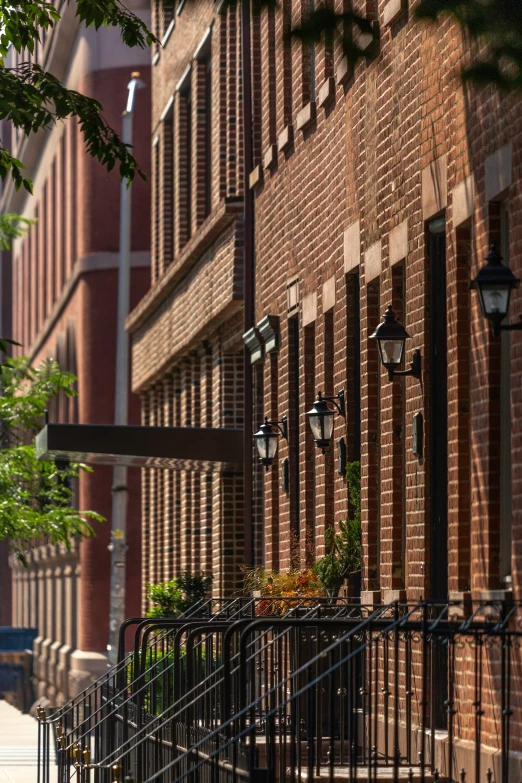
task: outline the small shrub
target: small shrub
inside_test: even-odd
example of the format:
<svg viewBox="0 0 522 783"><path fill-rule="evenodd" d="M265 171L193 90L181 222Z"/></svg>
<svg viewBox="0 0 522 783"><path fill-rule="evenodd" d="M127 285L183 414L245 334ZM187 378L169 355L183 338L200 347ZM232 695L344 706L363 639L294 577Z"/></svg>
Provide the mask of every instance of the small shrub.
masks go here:
<svg viewBox="0 0 522 783"><path fill-rule="evenodd" d="M154 604L147 612L147 618L161 618L178 617L199 601L207 596L213 579L212 575L207 576L202 572L193 574L187 571L169 581L156 584L147 584L146 598Z"/></svg>
<svg viewBox="0 0 522 783"><path fill-rule="evenodd" d="M262 599L256 607L256 614L261 615L267 615L274 614L282 616L291 608L299 604L303 603L303 599L316 597L324 595L324 590L313 570L309 569L303 571L295 569L282 573L261 568L250 569L245 567L243 571L245 575L244 584L246 592L259 592ZM287 600L293 598L297 600Z"/></svg>

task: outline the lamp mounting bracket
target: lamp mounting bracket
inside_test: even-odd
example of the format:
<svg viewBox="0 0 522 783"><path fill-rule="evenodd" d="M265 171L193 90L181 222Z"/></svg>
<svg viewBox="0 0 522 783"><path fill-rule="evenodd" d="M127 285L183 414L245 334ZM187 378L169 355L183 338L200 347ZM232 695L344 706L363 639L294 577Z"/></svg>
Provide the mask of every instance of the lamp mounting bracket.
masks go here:
<svg viewBox="0 0 522 783"><path fill-rule="evenodd" d="M519 317L520 321L512 324L502 324L497 321L493 321L493 331L495 336L499 335L501 331L513 331L522 330L522 313Z"/></svg>
<svg viewBox="0 0 522 783"><path fill-rule="evenodd" d="M413 357L409 369L400 371L396 370L392 367L388 367L388 372L389 380L392 381L397 376L411 376L421 380L421 353L420 349L414 349Z"/></svg>
<svg viewBox="0 0 522 783"><path fill-rule="evenodd" d="M327 397L323 396L322 399L329 402L332 402L335 406L339 415L345 417L346 414L344 390L340 390L337 395L331 397Z"/></svg>
<svg viewBox="0 0 522 783"><path fill-rule="evenodd" d="M288 439L288 433L287 416L283 416L281 421L269 421L265 416L265 423L272 427L276 427L279 431L281 433L281 437L286 440Z"/></svg>

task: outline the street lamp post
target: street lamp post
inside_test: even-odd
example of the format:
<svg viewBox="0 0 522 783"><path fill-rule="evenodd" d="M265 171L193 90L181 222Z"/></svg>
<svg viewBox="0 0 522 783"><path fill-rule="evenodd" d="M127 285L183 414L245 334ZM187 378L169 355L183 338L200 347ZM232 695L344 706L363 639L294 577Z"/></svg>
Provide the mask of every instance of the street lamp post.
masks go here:
<svg viewBox="0 0 522 783"><path fill-rule="evenodd" d="M125 329L125 321L129 312L130 294L131 211L131 184L126 178L121 181L120 210L119 257L117 320L115 399L114 425L127 425L128 419L129 343L129 339ZM112 525L110 549L111 556L109 631L109 642L108 646L109 660L112 665L116 664L119 628L125 618L126 550L127 470L126 466L114 466L113 473ZM124 144L131 145L134 102L136 90L146 86L139 78L139 73L133 72L128 87L128 96L126 108L122 117L122 140Z"/></svg>

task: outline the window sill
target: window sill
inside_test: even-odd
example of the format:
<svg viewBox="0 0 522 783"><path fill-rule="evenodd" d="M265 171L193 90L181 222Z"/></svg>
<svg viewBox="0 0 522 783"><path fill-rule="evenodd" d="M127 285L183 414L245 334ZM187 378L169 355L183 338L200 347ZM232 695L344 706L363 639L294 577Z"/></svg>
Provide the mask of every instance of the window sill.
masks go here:
<svg viewBox="0 0 522 783"><path fill-rule="evenodd" d="M303 131L311 125L316 119L316 105L315 101L310 101L298 114L296 120L296 125L297 129Z"/></svg>
<svg viewBox="0 0 522 783"><path fill-rule="evenodd" d="M352 78L353 72L349 64L348 59L345 55L341 61L336 71L335 77L337 85L343 85Z"/></svg>
<svg viewBox="0 0 522 783"><path fill-rule="evenodd" d="M257 165L250 173L249 178L249 185L250 189L254 190L263 183L263 177L261 165Z"/></svg>
<svg viewBox="0 0 522 783"><path fill-rule="evenodd" d="M383 22L384 26L388 26L392 24L405 12L407 7L406 0L388 0L384 7L383 14Z"/></svg>
<svg viewBox="0 0 522 783"><path fill-rule="evenodd" d="M323 83L319 90L318 97L318 106L322 108L326 106L334 99L335 95L335 85L333 77L328 77Z"/></svg>
<svg viewBox="0 0 522 783"><path fill-rule="evenodd" d="M264 155L263 161L263 165L265 170L269 170L274 167L277 161L277 147L275 144L271 144L267 150Z"/></svg>
<svg viewBox="0 0 522 783"><path fill-rule="evenodd" d="M293 124L288 124L281 133L278 138L278 151L283 152L289 149L293 143Z"/></svg>

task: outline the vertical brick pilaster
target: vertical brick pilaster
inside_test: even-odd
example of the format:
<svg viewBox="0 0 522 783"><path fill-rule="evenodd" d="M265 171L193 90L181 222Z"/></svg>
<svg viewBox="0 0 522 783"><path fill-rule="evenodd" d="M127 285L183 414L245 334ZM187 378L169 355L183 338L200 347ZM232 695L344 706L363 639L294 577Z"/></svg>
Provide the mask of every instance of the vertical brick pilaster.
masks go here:
<svg viewBox="0 0 522 783"><path fill-rule="evenodd" d="M173 575L180 575L182 568L181 562L182 550L182 471L175 471L173 478ZM173 426L178 427L182 427L182 414L181 373L179 368L175 368L172 373L173 377Z"/></svg>
<svg viewBox="0 0 522 783"><path fill-rule="evenodd" d="M174 481L174 470L165 470L163 473L163 491L164 495L163 506L163 520L162 524L163 540L162 552L164 579L169 581L174 575ZM174 404L173 381L172 375L168 375L164 380L162 384L163 390L163 422L164 426L172 427L174 416Z"/></svg>
<svg viewBox="0 0 522 783"><path fill-rule="evenodd" d="M37 229L36 225L32 225L28 233L30 258L30 275L33 281L30 306L31 316L31 343L32 343L39 329L38 320L38 300L39 296L38 273L38 256Z"/></svg>
<svg viewBox="0 0 522 783"><path fill-rule="evenodd" d="M193 471L191 476L192 486L192 530L191 543L192 555L191 559L192 565L192 570L195 572L201 570L202 553L201 549L203 540L201 533L202 517L203 518L201 505L202 499L202 475L200 471ZM200 370L201 364L200 357L195 354L191 356L191 369L192 391L191 397L192 409L192 427L201 427L201 379Z"/></svg>
<svg viewBox="0 0 522 783"><path fill-rule="evenodd" d="M470 587L470 540L471 480L470 393L470 299L469 284L471 269L471 228L461 225L455 232L455 252L448 253L447 270L449 296L448 301L448 583L449 591L468 591Z"/></svg>
<svg viewBox="0 0 522 783"><path fill-rule="evenodd" d="M65 254L66 258L66 267L65 276L67 280L77 259L77 227L74 218L76 214L78 197L77 189L78 185L77 176L77 140L78 128L74 119L70 119L66 124L66 128L65 132L66 138L66 179L65 186L67 193L66 205L67 245Z"/></svg>
<svg viewBox="0 0 522 783"><path fill-rule="evenodd" d="M193 182L191 211L192 221L192 232L195 232L205 219L207 215L207 187L209 183L209 179L207 167L212 163L208 161L207 116L207 73L209 65L206 59L194 60L192 71L193 126L192 141L192 178Z"/></svg>
<svg viewBox="0 0 522 783"><path fill-rule="evenodd" d="M236 18L236 25L237 33L235 41L237 62L237 80L235 114L237 119L236 126L236 159L235 163L236 175L236 189L237 195L242 195L244 186L244 163L243 152L244 148L243 131L243 123L242 119L243 109L242 99L243 93L243 79L241 55L241 7L237 3L233 8Z"/></svg>
<svg viewBox="0 0 522 783"><path fill-rule="evenodd" d="M192 477L191 472L184 470L181 473L181 570L192 570L192 541L193 535L192 516L193 510ZM183 427L193 427L192 392L192 363L188 358L183 361L181 368L181 418Z"/></svg>
<svg viewBox="0 0 522 783"><path fill-rule="evenodd" d="M311 566L315 559L316 533L316 448L308 420L306 417L301 430L300 445L302 457L300 476L301 504L303 523L301 527L301 564L307 566ZM316 375L315 322L305 327L303 331L300 387L302 391L302 410L306 412L311 408L317 392Z"/></svg>
<svg viewBox="0 0 522 783"><path fill-rule="evenodd" d="M201 495L201 569L206 573L212 573L212 473L202 473L200 477ZM212 348L211 344L205 344L203 353L200 358L199 366L200 374L200 399L201 411L200 425L204 427L212 427L213 390L212 385Z"/></svg>
<svg viewBox="0 0 522 783"><path fill-rule="evenodd" d="M147 608L146 593L146 587L147 583L151 582L150 567L151 513L151 469L142 469L141 474L142 524L141 532L142 552L142 601L143 611L145 612ZM142 426L150 426L150 394L143 394L141 397L141 420Z"/></svg>
<svg viewBox="0 0 522 783"><path fill-rule="evenodd" d="M259 460L257 449L253 443L253 492L254 514L254 563L246 565L258 566L266 565L266 551L264 531L265 524L264 511L265 481L265 471ZM264 413L264 400L263 367L261 363L257 363L253 369L253 411L254 431L256 431L263 421Z"/></svg>
<svg viewBox="0 0 522 783"><path fill-rule="evenodd" d="M218 66L212 69L212 74L217 74L218 85L213 86L212 93L215 97L213 103L216 109L213 113L218 119L214 132L217 136L217 153L213 158L213 176L212 180L215 194L217 192L217 201L227 196L227 175L228 167L227 163L228 151L227 143L228 135L228 86L227 82L228 60L228 32L227 25L228 13L223 13L218 16L216 37L217 41L217 46L213 48L213 62Z"/></svg>
<svg viewBox="0 0 522 783"><path fill-rule="evenodd" d="M226 151L227 180L226 195L233 196L237 194L237 157L238 153L237 138L239 123L237 99L238 85L238 70L240 66L238 59L238 26L237 22L239 9L235 6L227 7L227 70L226 74L227 88L226 124L227 128Z"/></svg>
<svg viewBox="0 0 522 783"><path fill-rule="evenodd" d="M174 108L175 122L174 146L175 174L175 198L176 205L174 234L175 238L175 253L179 253L187 242L190 236L191 214L191 176L192 172L191 157L191 126L192 116L190 91L177 93Z"/></svg>
<svg viewBox="0 0 522 783"><path fill-rule="evenodd" d="M300 455L300 435L307 423L302 420L301 410L300 379L300 335L298 317L288 319L286 343L287 385L286 391L288 426L288 442L286 446L286 455L289 461L289 482L288 495L286 503L293 548L291 554L293 567L300 568L303 553L301 545L301 532Z"/></svg>
<svg viewBox="0 0 522 783"><path fill-rule="evenodd" d="M152 223L151 246L151 280L153 285L160 276L161 250L161 208L160 210L162 188L161 179L161 138L158 134L153 141L152 164Z"/></svg>
<svg viewBox="0 0 522 783"><path fill-rule="evenodd" d="M361 499L362 511L361 515L363 548L363 589L377 589L379 585L379 560L380 536L379 523L380 501L380 408L379 389L380 365L375 341L368 339L380 319L379 308L379 281L373 281L366 286L365 296L361 298L361 361L366 370L361 379L361 429L364 434L361 445Z"/></svg>
<svg viewBox="0 0 522 783"><path fill-rule="evenodd" d="M159 184L161 191L160 229L161 243L161 253L159 267L159 274L162 274L172 261L174 256L174 143L173 133L174 129L172 115L164 120L161 131L161 163Z"/></svg>
<svg viewBox="0 0 522 783"><path fill-rule="evenodd" d="M281 563L288 564L290 557L288 530L280 530L279 499L279 486L278 453L273 464L265 473L265 525L266 565L268 569L278 570ZM265 375L264 384L264 413L270 421L278 421L278 356L271 352L265 359L264 368Z"/></svg>
<svg viewBox="0 0 522 783"><path fill-rule="evenodd" d="M292 122L292 46L289 36L292 24L291 9L292 0L283 0L275 12L275 41L281 41L281 45L276 48L276 65L275 69L276 81L276 134L281 132L284 127Z"/></svg>
<svg viewBox="0 0 522 783"><path fill-rule="evenodd" d="M323 455L319 449L315 448L315 517L315 547L316 557L321 557L326 553L325 544L325 532L327 528L333 526L333 492L334 470L335 432L335 421L331 444ZM327 311L318 323L316 337L316 364L318 372L318 379L315 384L322 392L324 396L335 396L333 365L334 338L333 331L333 311Z"/></svg>
<svg viewBox="0 0 522 783"><path fill-rule="evenodd" d="M495 337L488 324L483 324L480 344L475 345L472 353L473 373L476 379L477 388L483 388L483 393L474 395L472 413L474 424L472 434L473 462L472 483L472 512L471 559L472 563L471 576L472 591L500 587L499 570L500 546L500 390L501 368L501 340ZM500 217L500 202L490 202L488 206L487 231L487 244L494 242L500 247L501 234ZM475 297L475 308L478 304Z"/></svg>
<svg viewBox="0 0 522 783"><path fill-rule="evenodd" d="M381 407L380 424L381 451L380 458L380 508L379 512L380 562L380 585L382 589L400 589L403 585L404 480L404 397L405 379L397 378L392 383L388 381L387 372L380 367L380 403ZM388 270L383 276L380 307L381 313L390 301L399 322L404 323L404 270L402 265L397 265ZM405 367L410 360L408 346L405 346Z"/></svg>
<svg viewBox="0 0 522 783"><path fill-rule="evenodd" d="M261 48L262 44L262 16L264 19L264 13L259 9L253 9L251 20L251 59L252 91L253 137L253 165L255 166L262 163L262 137L263 117L262 96L263 98L262 81L264 78L262 68L263 53Z"/></svg>
<svg viewBox="0 0 522 783"><path fill-rule="evenodd" d="M56 299L60 296L65 280L65 247L64 238L65 206L66 197L64 188L65 172L65 163L64 159L65 149L65 133L62 133L59 144L55 160L56 169L55 184L55 215L54 219L55 229L55 265L56 287Z"/></svg>

